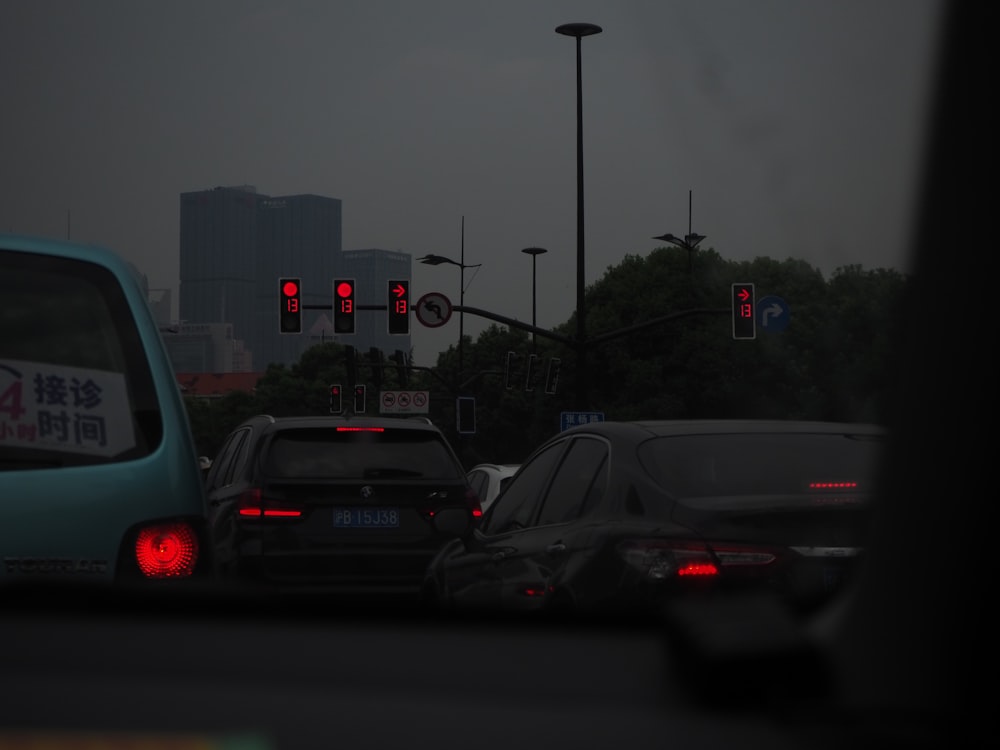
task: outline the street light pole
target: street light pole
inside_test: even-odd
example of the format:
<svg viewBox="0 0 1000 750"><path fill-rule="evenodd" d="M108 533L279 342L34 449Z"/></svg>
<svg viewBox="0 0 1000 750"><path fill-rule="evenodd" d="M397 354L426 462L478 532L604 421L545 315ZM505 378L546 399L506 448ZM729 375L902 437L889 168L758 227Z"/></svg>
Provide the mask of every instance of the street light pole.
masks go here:
<svg viewBox="0 0 1000 750"><path fill-rule="evenodd" d="M532 256L532 326L534 330L537 326L536 267L537 256L546 253L546 249L538 247L523 248L522 252ZM532 352L536 352L536 333L533 329L532 333Z"/></svg>
<svg viewBox="0 0 1000 750"><path fill-rule="evenodd" d="M582 65L581 42L582 37L601 33L602 27L588 23L570 23L557 26L556 33L576 38L576 76L577 184L577 301L576 305L577 325L577 349L578 359L576 371L577 387L577 408L582 409L586 408L587 384L585 307L584 303L585 285L584 205L582 111Z"/></svg>
<svg viewBox="0 0 1000 750"><path fill-rule="evenodd" d="M461 262L436 254L429 254L417 259L419 262L430 265L450 264L460 267L460 292L459 319L460 333L458 347L459 362L457 383L462 383L461 378L463 366L464 311L464 272L466 268L478 268L483 264L475 264L465 265L464 260L464 216L462 222L462 233Z"/></svg>
<svg viewBox="0 0 1000 750"><path fill-rule="evenodd" d="M459 322L458 373L458 383L462 383L464 360L463 354L464 340L464 273L465 269L464 258L464 214L461 221L460 258L460 299Z"/></svg>
<svg viewBox="0 0 1000 750"><path fill-rule="evenodd" d="M675 236L669 233L651 238L665 241L687 250L689 258L689 274L693 269L693 255L696 250L699 243L707 236L698 234L692 232L691 227L692 203L692 191L689 190L689 230L687 235L682 239Z"/></svg>

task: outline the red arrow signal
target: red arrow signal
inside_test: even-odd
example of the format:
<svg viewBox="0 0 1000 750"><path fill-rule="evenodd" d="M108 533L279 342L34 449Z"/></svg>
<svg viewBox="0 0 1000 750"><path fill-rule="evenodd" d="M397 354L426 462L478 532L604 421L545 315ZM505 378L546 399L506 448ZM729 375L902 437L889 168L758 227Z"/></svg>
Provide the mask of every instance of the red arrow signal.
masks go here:
<svg viewBox="0 0 1000 750"><path fill-rule="evenodd" d="M738 295L741 301L745 302L749 298L750 294L749 290L745 288L738 290Z"/></svg>
<svg viewBox="0 0 1000 750"><path fill-rule="evenodd" d="M407 290L402 284L398 284L391 290L397 297L401 297L405 295Z"/></svg>

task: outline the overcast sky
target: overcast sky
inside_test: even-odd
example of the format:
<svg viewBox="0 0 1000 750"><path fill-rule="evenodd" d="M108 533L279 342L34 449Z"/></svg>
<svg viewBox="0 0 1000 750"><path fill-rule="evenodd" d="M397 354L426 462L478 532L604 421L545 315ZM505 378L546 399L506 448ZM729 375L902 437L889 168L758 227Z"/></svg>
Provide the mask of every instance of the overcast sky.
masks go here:
<svg viewBox="0 0 1000 750"><path fill-rule="evenodd" d="M937 0L174 0L2 0L0 9L0 230L93 242L111 247L140 267L154 287L173 288L175 311L179 278L179 193L225 185L253 185L264 195L317 194L343 200L343 249L378 248L461 259L463 215L465 263L483 266L466 272L465 304L531 321L531 259L519 250L538 245L549 251L537 260L538 324L549 329L569 318L576 304L576 41L553 32L562 22L587 21L604 29L582 43L587 283L630 254L644 255L659 245L651 236L688 233L690 190L693 230L726 259L803 258L828 274L843 264L908 269L906 254L939 11ZM412 295L438 291L459 302L459 268L413 264ZM438 350L457 341L458 320L434 331L413 325L417 364L432 364ZM474 335L489 322L466 315L465 333Z"/></svg>

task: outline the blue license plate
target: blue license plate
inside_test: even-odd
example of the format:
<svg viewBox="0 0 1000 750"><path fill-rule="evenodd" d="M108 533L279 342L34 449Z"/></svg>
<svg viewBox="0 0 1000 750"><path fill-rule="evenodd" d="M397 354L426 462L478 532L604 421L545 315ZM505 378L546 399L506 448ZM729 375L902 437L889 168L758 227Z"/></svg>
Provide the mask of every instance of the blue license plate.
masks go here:
<svg viewBox="0 0 1000 750"><path fill-rule="evenodd" d="M378 508L358 507L334 508L334 527L339 528L395 528L399 526L400 520L400 514L398 508L382 507Z"/></svg>

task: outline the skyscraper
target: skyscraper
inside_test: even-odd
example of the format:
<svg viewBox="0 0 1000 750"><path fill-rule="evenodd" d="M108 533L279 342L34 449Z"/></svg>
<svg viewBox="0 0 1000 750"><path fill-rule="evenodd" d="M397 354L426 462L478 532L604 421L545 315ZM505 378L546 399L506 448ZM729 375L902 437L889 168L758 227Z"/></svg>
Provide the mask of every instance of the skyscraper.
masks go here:
<svg viewBox="0 0 1000 750"><path fill-rule="evenodd" d="M291 365L313 343L306 334L280 334L278 328L278 277L291 276L302 278L303 305L332 305L332 279L341 248L341 200L313 195L273 197L258 194L252 185L182 193L180 197L180 286L179 317L183 323L232 323L234 339L243 340L250 351L254 370L263 371L272 361ZM322 310L306 310L303 317L305 331L319 318Z"/></svg>

